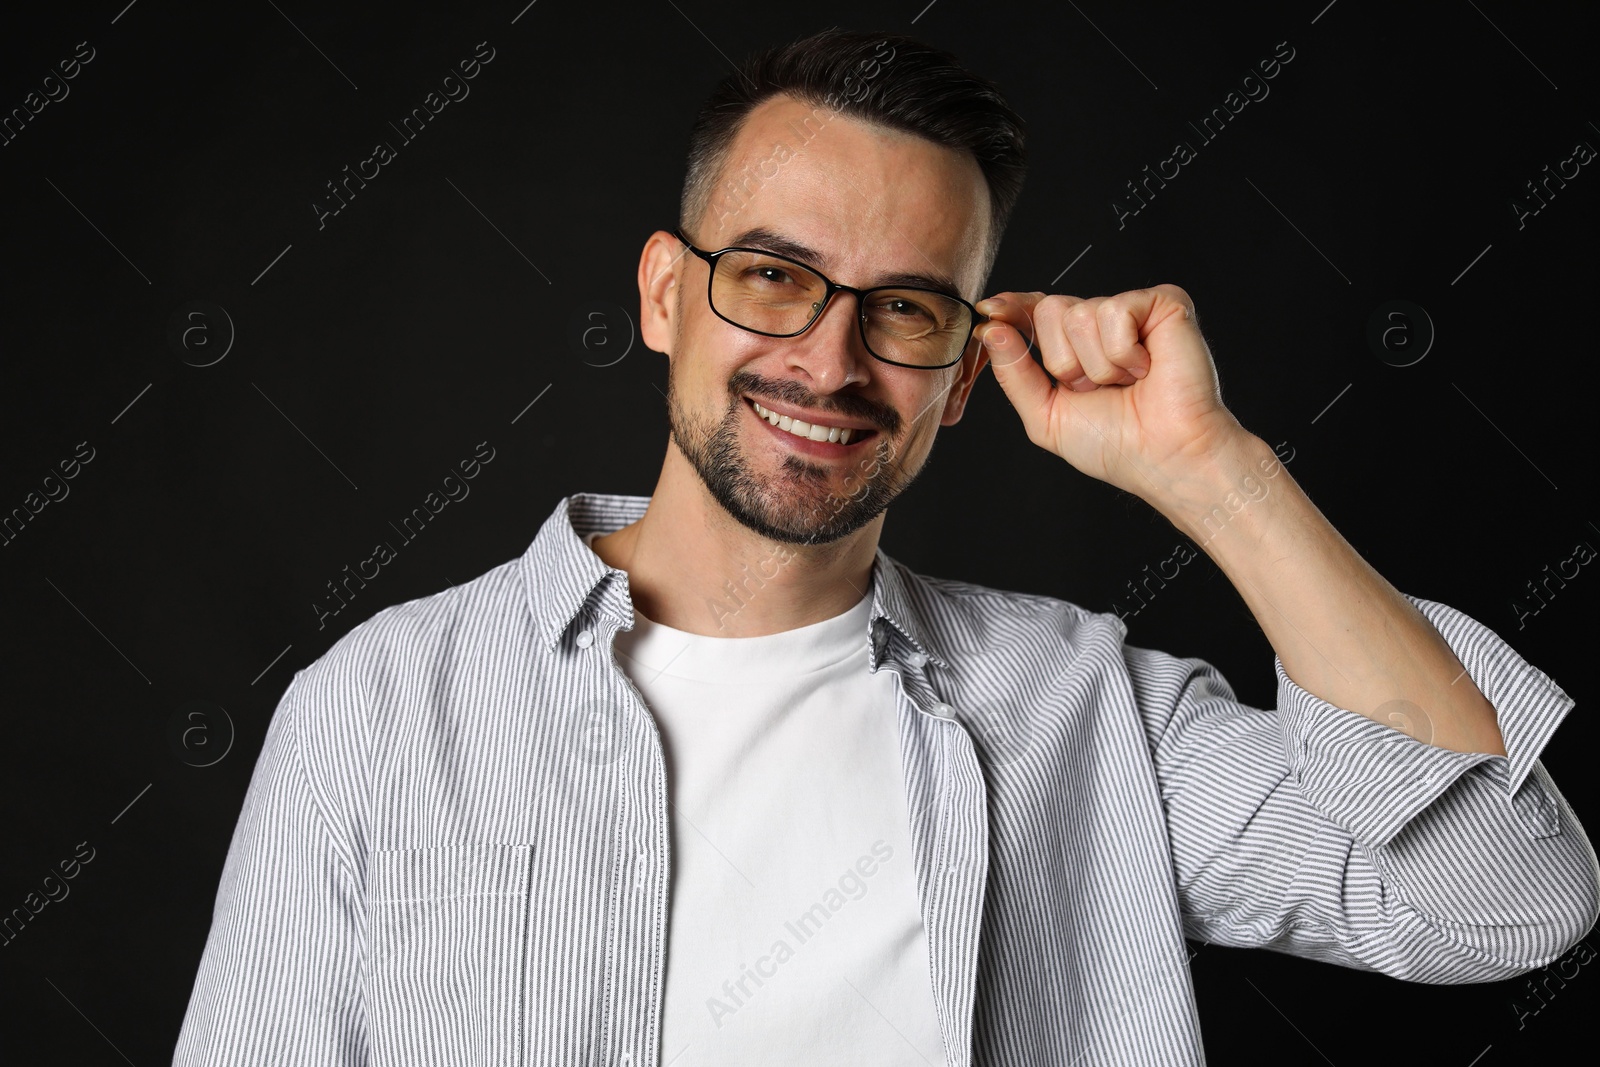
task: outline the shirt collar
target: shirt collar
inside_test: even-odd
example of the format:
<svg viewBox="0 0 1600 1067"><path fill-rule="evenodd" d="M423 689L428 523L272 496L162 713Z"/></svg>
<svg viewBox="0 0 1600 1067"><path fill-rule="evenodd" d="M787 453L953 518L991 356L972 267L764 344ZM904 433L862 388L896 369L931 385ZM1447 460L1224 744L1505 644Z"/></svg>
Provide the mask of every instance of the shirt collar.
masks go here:
<svg viewBox="0 0 1600 1067"><path fill-rule="evenodd" d="M632 626L633 608L626 571L607 566L582 540L590 532L610 533L643 517L650 497L618 494L576 493L560 500L521 559L521 572L527 600L540 641L547 650L555 647L586 605L593 603L592 611L612 617L624 628ZM915 575L885 553L880 545L876 550L870 595L874 600L868 623L869 658L874 668L883 651L873 643L880 617L891 624L913 651L924 653L930 662L948 668L948 662L929 641L924 616L915 608L929 594Z"/></svg>

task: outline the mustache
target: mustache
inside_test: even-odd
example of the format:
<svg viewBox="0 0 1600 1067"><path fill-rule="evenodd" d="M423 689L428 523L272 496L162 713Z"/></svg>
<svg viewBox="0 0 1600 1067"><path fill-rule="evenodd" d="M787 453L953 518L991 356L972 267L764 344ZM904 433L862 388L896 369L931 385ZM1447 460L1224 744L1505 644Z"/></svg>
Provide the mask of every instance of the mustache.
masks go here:
<svg viewBox="0 0 1600 1067"><path fill-rule="evenodd" d="M730 378L728 384L731 403L738 404L742 396L751 395L798 407L866 421L891 437L899 432L902 420L895 410L876 405L855 394L839 394L826 398L815 396L793 380L771 381L751 372L739 371Z"/></svg>

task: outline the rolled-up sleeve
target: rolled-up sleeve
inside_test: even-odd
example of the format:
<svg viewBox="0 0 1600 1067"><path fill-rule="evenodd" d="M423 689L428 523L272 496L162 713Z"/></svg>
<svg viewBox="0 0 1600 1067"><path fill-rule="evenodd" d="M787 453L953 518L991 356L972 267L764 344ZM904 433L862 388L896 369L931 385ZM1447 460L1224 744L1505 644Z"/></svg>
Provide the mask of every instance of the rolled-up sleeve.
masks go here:
<svg viewBox="0 0 1600 1067"><path fill-rule="evenodd" d="M1507 755L1450 751L1315 696L1292 681L1276 656L1277 708L1269 712L1239 704L1226 680L1207 662L1126 646L1126 660L1153 750L1188 936L1217 944L1263 947L1418 981L1456 983L1499 980L1548 964L1584 936L1600 911L1600 872L1590 840L1538 757L1575 701L1483 624L1446 605L1407 595L1447 642L1496 713ZM1397 703L1393 722L1429 737L1426 710Z"/></svg>
<svg viewBox="0 0 1600 1067"><path fill-rule="evenodd" d="M298 673L275 709L223 867L209 932L175 1052L174 1067L357 1065L367 1062L361 971L366 920L362 882L348 816L318 773L328 748L317 739L327 728L321 674L314 667Z"/></svg>

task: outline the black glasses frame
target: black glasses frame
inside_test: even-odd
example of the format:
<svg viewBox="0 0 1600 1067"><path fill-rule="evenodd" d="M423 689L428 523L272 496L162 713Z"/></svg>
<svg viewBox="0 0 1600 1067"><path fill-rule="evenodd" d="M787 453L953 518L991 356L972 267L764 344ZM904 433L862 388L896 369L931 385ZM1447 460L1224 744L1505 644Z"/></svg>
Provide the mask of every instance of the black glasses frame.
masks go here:
<svg viewBox="0 0 1600 1067"><path fill-rule="evenodd" d="M837 292L847 292L856 296L858 304L857 326L864 348L876 359L888 364L922 370L939 370L958 364L966 353L976 326L987 317L978 312L973 304L960 297L942 290L910 285L886 285L862 289L836 283L812 266L764 249L742 246L731 246L710 253L694 245L680 229L673 229L672 233L686 248L708 264L707 298L709 307L718 318L748 332L770 337L787 338L802 335L818 321ZM821 279L825 285L825 294L804 326L790 333L772 333L752 328L729 318L718 310L711 295L714 283L717 260L723 255L735 251L751 252L799 267ZM902 291L925 292L956 300L972 313L968 332L955 359L940 365L912 364L883 357L872 349L866 335L866 296L879 291Z"/></svg>

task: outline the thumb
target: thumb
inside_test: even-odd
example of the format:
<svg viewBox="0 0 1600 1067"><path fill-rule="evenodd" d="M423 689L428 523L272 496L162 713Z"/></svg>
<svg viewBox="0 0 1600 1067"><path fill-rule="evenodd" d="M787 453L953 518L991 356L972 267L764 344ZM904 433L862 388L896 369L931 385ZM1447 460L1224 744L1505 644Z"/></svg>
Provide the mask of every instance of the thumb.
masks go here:
<svg viewBox="0 0 1600 1067"><path fill-rule="evenodd" d="M982 326L981 342L989 357L988 361L1007 398L1018 412L1031 438L1042 439L1047 414L1057 384L1032 357L1026 340L1015 327L998 320L991 320Z"/></svg>

